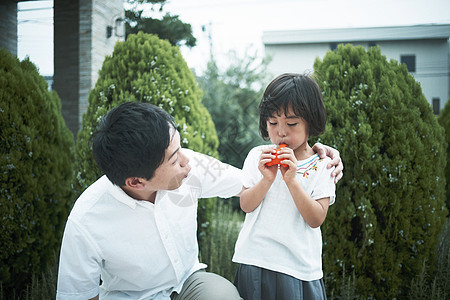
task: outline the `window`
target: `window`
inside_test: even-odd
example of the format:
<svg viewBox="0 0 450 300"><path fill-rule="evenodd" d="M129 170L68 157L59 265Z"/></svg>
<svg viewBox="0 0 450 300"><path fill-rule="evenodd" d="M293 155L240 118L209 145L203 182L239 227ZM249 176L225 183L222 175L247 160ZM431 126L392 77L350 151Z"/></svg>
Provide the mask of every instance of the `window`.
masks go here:
<svg viewBox="0 0 450 300"><path fill-rule="evenodd" d="M337 49L337 43L330 43L330 49L333 51Z"/></svg>
<svg viewBox="0 0 450 300"><path fill-rule="evenodd" d="M375 47L378 45L374 42L369 42L368 44L369 48L371 47Z"/></svg>
<svg viewBox="0 0 450 300"><path fill-rule="evenodd" d="M435 115L439 115L440 113L440 98L433 98L432 101L433 112Z"/></svg>
<svg viewBox="0 0 450 300"><path fill-rule="evenodd" d="M401 55L400 58L400 62L406 64L407 68L409 72L416 72L416 59L415 55Z"/></svg>

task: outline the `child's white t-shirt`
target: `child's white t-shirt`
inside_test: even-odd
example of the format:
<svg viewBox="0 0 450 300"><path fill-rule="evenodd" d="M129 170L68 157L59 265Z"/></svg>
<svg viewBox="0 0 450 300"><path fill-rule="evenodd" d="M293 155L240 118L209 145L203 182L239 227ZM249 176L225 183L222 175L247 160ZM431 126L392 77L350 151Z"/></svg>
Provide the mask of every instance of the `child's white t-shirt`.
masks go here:
<svg viewBox="0 0 450 300"><path fill-rule="evenodd" d="M317 280L323 277L322 266L322 237L320 228L311 228L305 221L299 212L279 170L276 178L261 204L252 212L247 214L235 247L234 262L252 265L287 274L305 281ZM298 161L297 178L305 190L314 200L330 197L330 206L335 200L335 185L331 174L333 168L327 169L327 164L331 158L320 159L316 154L305 160ZM258 183L262 176L258 168L261 151L265 146L257 146L250 151L244 163L242 176L244 187L249 188Z"/></svg>

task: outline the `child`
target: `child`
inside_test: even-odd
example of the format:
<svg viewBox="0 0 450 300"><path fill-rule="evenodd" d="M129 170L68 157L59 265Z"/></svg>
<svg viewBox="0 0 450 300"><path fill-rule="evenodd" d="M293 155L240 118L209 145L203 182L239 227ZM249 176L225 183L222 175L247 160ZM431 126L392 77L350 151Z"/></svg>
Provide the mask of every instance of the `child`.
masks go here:
<svg viewBox="0 0 450 300"><path fill-rule="evenodd" d="M277 146L261 146L253 148L246 158L243 169L243 189L240 202L242 210L247 213L244 224L237 241L233 261L239 263L234 283L245 300L259 299L326 299L321 261L322 245L320 226L325 219L328 208L335 200L335 185L331 174L333 169L326 168L330 158L321 159L308 144L308 137L320 135L325 130L326 114L320 89L312 77L296 74L283 74L273 80L266 89L260 105L260 133L264 139L268 139ZM276 150L280 144L288 145L278 151L278 156L282 165L266 166L275 158Z"/></svg>

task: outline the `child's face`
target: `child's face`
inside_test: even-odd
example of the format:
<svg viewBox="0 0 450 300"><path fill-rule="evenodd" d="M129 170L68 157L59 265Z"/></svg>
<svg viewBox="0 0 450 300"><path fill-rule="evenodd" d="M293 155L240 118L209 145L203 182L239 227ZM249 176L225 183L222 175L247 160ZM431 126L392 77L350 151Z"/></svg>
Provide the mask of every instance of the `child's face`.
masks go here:
<svg viewBox="0 0 450 300"><path fill-rule="evenodd" d="M280 110L277 114L275 114L267 120L267 129L269 137L272 143L276 145L282 144L283 143L288 145L286 146L294 150L294 152L298 149L300 150L306 147L308 138L308 128L307 124L303 119L299 117L294 114L292 109L289 108L285 116L284 109Z"/></svg>

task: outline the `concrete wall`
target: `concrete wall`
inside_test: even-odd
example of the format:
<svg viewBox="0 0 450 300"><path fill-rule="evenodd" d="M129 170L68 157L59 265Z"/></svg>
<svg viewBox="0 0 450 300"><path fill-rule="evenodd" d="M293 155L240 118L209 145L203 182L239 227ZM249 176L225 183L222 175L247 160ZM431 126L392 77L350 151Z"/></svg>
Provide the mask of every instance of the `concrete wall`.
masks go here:
<svg viewBox="0 0 450 300"><path fill-rule="evenodd" d="M88 106L88 98L90 90L94 87L98 77L98 73L106 56L112 54L116 42L125 39L116 35L115 24L116 18L124 18L124 9L122 0L112 0L108 1L102 0L85 0L81 1L80 12L80 82L79 109L79 124L81 124L82 116L86 111ZM110 37L107 37L107 26L111 26L114 28ZM124 26L124 23L119 26Z"/></svg>
<svg viewBox="0 0 450 300"><path fill-rule="evenodd" d="M302 73L307 72L313 72L313 65L314 61L317 57L322 59L330 48L330 44L293 44L291 45L265 45L265 53L271 56L272 60L268 66L268 70L274 78L275 77L286 72Z"/></svg>
<svg viewBox="0 0 450 300"><path fill-rule="evenodd" d="M79 1L54 0L54 75L53 88L58 94L61 100L62 114L68 128L76 135L79 127L79 108L78 104L79 98L79 59L80 55L79 46Z"/></svg>
<svg viewBox="0 0 450 300"><path fill-rule="evenodd" d="M81 125L82 115L86 112L88 105L88 97L90 90L94 87L97 80L99 71L106 55L111 55L116 41L125 39L116 36L114 30L112 36L108 38L106 34L106 27L113 24L115 19L124 16L123 0L84 0L76 1L54 0L54 16L55 20L54 39L54 88L60 96L62 104L62 113L68 127L76 135Z"/></svg>
<svg viewBox="0 0 450 300"><path fill-rule="evenodd" d="M2 47L10 52L15 55L17 55L17 0L2 0L0 3L0 48Z"/></svg>
<svg viewBox="0 0 450 300"><path fill-rule="evenodd" d="M430 104L432 104L432 98L440 98L440 108L442 110L449 97L449 77L448 44L447 40L437 39L433 40L421 40L389 42L380 42L379 44L384 55L389 59L394 59L400 63L400 55L416 55L416 72L411 73L421 85L424 94Z"/></svg>

